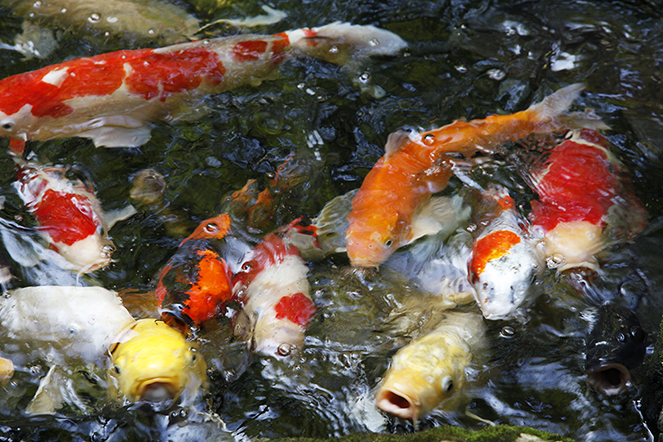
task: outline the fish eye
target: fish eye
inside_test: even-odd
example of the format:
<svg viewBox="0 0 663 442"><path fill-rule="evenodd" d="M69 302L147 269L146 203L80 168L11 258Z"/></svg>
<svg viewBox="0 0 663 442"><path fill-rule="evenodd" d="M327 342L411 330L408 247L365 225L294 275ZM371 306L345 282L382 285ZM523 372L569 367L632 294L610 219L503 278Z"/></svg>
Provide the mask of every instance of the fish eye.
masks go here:
<svg viewBox="0 0 663 442"><path fill-rule="evenodd" d="M14 122L10 120L3 120L1 124L2 129L8 131L12 130L14 126Z"/></svg>
<svg viewBox="0 0 663 442"><path fill-rule="evenodd" d="M393 243L393 240L391 239L389 239L385 241L384 245L387 247L391 247Z"/></svg>
<svg viewBox="0 0 663 442"><path fill-rule="evenodd" d="M219 227L216 223L212 222L209 222L205 227L205 231L208 233L212 234L218 232L219 228Z"/></svg>
<svg viewBox="0 0 663 442"><path fill-rule="evenodd" d="M114 368L117 374L120 374L120 369L118 365L115 365Z"/></svg>
<svg viewBox="0 0 663 442"><path fill-rule="evenodd" d="M452 390L454 385L451 376L446 376L442 379L441 384L442 388L444 392L449 392Z"/></svg>

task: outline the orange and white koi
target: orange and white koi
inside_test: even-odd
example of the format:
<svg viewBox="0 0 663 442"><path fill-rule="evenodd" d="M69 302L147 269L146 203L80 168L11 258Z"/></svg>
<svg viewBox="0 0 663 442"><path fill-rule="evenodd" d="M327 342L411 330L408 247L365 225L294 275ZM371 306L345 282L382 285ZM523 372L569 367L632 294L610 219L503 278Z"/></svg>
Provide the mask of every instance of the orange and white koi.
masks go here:
<svg viewBox="0 0 663 442"><path fill-rule="evenodd" d="M376 164L365 178L352 204L352 211L348 217L349 225L346 233L347 253L353 266L378 267L395 250L428 233L413 229L413 221L432 194L445 188L453 173L452 166L458 154L469 157L480 151L491 152L502 143L519 140L532 133L545 133L586 124L604 127L602 123L590 120L589 116L567 115L566 111L584 87L579 84L573 84L560 90L524 111L509 115L493 115L481 120L457 121L440 128L418 133L399 131L389 136L385 149L386 153Z"/></svg>
<svg viewBox="0 0 663 442"><path fill-rule="evenodd" d="M233 296L231 283L232 273L220 250L220 244L230 232L230 217L225 213L202 222L191 235L182 241L177 251L160 272L156 292L160 305L161 314L165 321L171 324L187 327L198 326L204 321L216 316L222 311L224 304Z"/></svg>
<svg viewBox="0 0 663 442"><path fill-rule="evenodd" d="M370 26L357 26L344 23L333 23L322 27L282 32L271 36L259 35L245 35L191 42L155 49L124 50L85 58L76 59L0 80L0 135L18 139L42 141L73 136L93 139L95 146L132 147L143 145L151 138L149 121L159 120L174 121L184 116L186 105L209 94L217 93L247 84L255 84L267 79L284 61L299 54L304 54L342 65L354 57L395 53L405 47L405 42L393 33Z"/></svg>
<svg viewBox="0 0 663 442"><path fill-rule="evenodd" d="M71 180L66 177L68 169L61 167L48 167L17 160L19 166L17 180L14 184L20 196L39 224L38 230L50 245L64 257L80 273L90 272L106 266L110 263L114 246L107 233L110 226L92 187L77 179Z"/></svg>
<svg viewBox="0 0 663 442"><path fill-rule="evenodd" d="M622 165L610 151L608 140L596 131L589 129L569 131L565 140L548 153L544 164L533 162L525 176L540 199L532 202L531 222L533 231L544 239L548 265L561 271L575 267L599 268L595 254L612 244L631 239L645 227L647 214L641 203L634 195Z"/></svg>
<svg viewBox="0 0 663 442"><path fill-rule="evenodd" d="M233 279L233 294L243 306L243 315L239 315L235 322L235 334L240 336L252 334L252 347L256 352L277 357L284 357L294 353L303 347L305 330L315 311L315 306L310 297L310 287L307 278L308 269L297 248L287 241L288 230L295 229L303 233L308 229L297 225L298 219L278 232L269 234L247 255L241 269Z"/></svg>
<svg viewBox="0 0 663 442"><path fill-rule="evenodd" d="M485 318L490 319L505 319L513 315L526 299L529 289L537 274L543 267L543 259L537 248L537 241L530 237L527 222L519 213L507 189L502 187L490 186L483 195L481 203L492 207L483 218L492 218L474 241L471 257L469 261L469 277L475 289L477 302Z"/></svg>

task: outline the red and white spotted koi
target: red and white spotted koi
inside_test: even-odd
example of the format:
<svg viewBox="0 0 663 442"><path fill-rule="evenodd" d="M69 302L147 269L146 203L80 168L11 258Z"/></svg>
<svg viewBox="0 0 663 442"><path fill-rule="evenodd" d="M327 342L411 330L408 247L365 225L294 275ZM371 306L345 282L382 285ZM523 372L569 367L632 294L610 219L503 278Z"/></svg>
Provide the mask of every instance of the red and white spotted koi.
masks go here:
<svg viewBox="0 0 663 442"><path fill-rule="evenodd" d="M544 238L548 266L554 266L560 271L575 267L599 268L595 254L613 244L632 239L645 227L647 214L641 203L634 194L622 164L609 150L610 144L607 139L593 129L578 129L569 132L565 140L548 153L544 164L532 164L525 177L540 198L532 203L531 219L533 232Z"/></svg>
<svg viewBox="0 0 663 442"><path fill-rule="evenodd" d="M48 167L17 159L19 167L15 187L30 212L39 224L38 230L50 245L66 259L80 273L87 273L104 267L110 263L114 246L107 234L109 227L105 215L91 185L87 185L79 179L67 179L66 174L68 169L61 167Z"/></svg>
<svg viewBox="0 0 663 442"><path fill-rule="evenodd" d="M483 222L489 222L474 241L469 265L469 278L475 289L477 302L485 318L490 319L506 319L513 315L526 299L531 284L543 267L543 259L537 248L536 243L529 234L527 221L520 214L506 188L491 185L484 193L480 204L484 206Z"/></svg>
<svg viewBox="0 0 663 442"><path fill-rule="evenodd" d="M92 139L96 146L119 147L141 146L151 138L149 121L161 120L173 122L186 116L187 105L207 95L218 93L247 84L255 84L267 79L286 60L300 54L308 55L342 65L354 58L363 56L393 54L405 47L405 42L393 33L370 26L360 26L337 22L318 28L293 30L273 35L244 35L184 43L156 49L125 50L72 60L0 80L0 135L25 141L32 140L42 141L74 136Z"/></svg>
<svg viewBox="0 0 663 442"><path fill-rule="evenodd" d="M307 278L308 269L297 248L288 242L286 235L291 228L298 228L296 220L280 232L268 234L247 256L240 271L235 275L233 282L233 293L242 304L245 316L240 316L235 324L235 335L241 335L247 332L242 327L248 327L252 332L252 348L259 353L283 358L303 348L305 330L315 311L315 307L309 295L310 287ZM281 233L285 234L286 239L281 239Z"/></svg>

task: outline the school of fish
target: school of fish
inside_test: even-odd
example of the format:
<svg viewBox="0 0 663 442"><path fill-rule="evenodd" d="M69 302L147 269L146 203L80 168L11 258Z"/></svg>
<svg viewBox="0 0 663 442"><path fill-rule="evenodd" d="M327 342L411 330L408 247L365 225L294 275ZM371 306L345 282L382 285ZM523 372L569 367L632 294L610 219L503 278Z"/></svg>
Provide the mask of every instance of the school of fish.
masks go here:
<svg viewBox="0 0 663 442"><path fill-rule="evenodd" d="M156 307L153 317L133 317L116 292L95 286L38 285L7 290L0 301L0 382L5 382L36 361L46 361L48 372L31 380L37 387L25 411L30 414L52 414L67 406L89 413L90 406L74 380L80 370L101 381L106 397L122 406L137 402L198 404L208 383L207 363L199 350L205 330L226 327L254 358L293 360L307 348L306 329L319 318L309 279L311 264L334 254L346 257L349 269L357 274L398 275L419 288L426 311L439 320L420 329L412 318L396 323L413 330L374 383L373 407L388 415L418 423L434 410L463 410L465 386L488 349L485 334L489 321L526 317L527 306L536 294L535 285L545 272L600 268L601 253L611 246L633 240L645 227L648 213L634 195L622 164L611 154L609 141L599 131L608 127L590 112L568 112L585 87L572 83L520 112L452 123L422 132L399 130L388 136L385 152L355 190L331 200L314 220L298 217L275 230L268 227L287 192L304 181L294 156L286 159L263 191L254 179L224 199L223 211L201 221L192 229L178 218L177 231L184 238L153 279L153 291L139 296ZM72 177L71 168L40 163L38 142L71 137L88 138L95 146L136 147L149 143L154 121L171 123L201 117L201 102L206 96L270 79L282 63L301 54L343 66L366 56L398 55L407 45L397 34L374 27L338 23L265 35L248 34L186 42L201 26L194 17L176 9L166 10L174 26L161 29L140 22L152 13L141 14L111 32L141 39L144 28L160 34L159 44L179 43L154 49L130 49L69 60L0 80L0 136L13 139L10 154L16 166L15 191L33 218L26 228L39 233L45 247L61 255L77 278L105 269L112 264L112 225L137 213L131 204L118 215L105 213L90 181ZM631 386L629 369L642 363L645 340L636 319L624 312L603 309L587 351L587 383L600 394L619 394ZM464 188L450 196L442 194L459 167L473 166L477 156L501 156L515 163L534 196L528 208L515 202L513 191L496 182ZM130 198L142 208L156 207L167 185L157 171L150 169L138 177ZM614 357L595 356L606 339L602 332L621 320L632 324L634 347L619 343ZM103 17L117 15L125 2L113 0L101 10L96 32L108 32ZM57 20L76 20L90 14L82 2ZM60 1L44 0L38 20L62 7ZM543 151L531 145L536 138L550 137ZM150 9L153 2L130 3L140 12ZM5 1L6 6L26 11L21 2ZM23 149L27 143L38 147L32 152Z"/></svg>

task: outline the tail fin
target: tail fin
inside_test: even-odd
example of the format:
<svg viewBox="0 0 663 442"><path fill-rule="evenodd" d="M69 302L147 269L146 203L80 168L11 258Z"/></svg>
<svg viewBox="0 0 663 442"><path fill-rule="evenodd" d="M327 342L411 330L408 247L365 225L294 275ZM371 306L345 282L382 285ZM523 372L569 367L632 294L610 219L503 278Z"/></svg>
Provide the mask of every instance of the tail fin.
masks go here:
<svg viewBox="0 0 663 442"><path fill-rule="evenodd" d="M318 28L302 29L286 32L292 46L298 49L307 55L322 59L326 61L341 65L346 65L354 59L371 56L395 55L407 46L407 43L394 33L371 25L354 25L347 23L335 22Z"/></svg>
<svg viewBox="0 0 663 442"><path fill-rule="evenodd" d="M585 87L582 83L576 83L565 87L548 96L541 102L531 106L528 111L532 113L538 122L549 123L552 131L563 129L586 128L601 130L609 129L609 126L602 121L593 111L589 110L582 112L567 113L567 111Z"/></svg>

